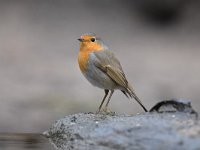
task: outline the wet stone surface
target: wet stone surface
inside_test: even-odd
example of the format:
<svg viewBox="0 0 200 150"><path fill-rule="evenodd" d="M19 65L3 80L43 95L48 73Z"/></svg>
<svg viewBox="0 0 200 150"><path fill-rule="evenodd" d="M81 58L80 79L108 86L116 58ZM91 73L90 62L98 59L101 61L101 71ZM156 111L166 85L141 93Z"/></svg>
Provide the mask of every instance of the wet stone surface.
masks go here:
<svg viewBox="0 0 200 150"><path fill-rule="evenodd" d="M146 113L135 115L123 115L114 114L108 115L104 114L82 113L67 116L55 122L48 131L44 132L45 136L48 137L54 146L61 150L75 149L100 150L108 150L112 149L127 150L161 150L159 149L166 150L174 149L179 150L195 150L200 149L200 130L199 121L194 114L192 114L181 112L170 112L162 113L152 112L150 113Z"/></svg>

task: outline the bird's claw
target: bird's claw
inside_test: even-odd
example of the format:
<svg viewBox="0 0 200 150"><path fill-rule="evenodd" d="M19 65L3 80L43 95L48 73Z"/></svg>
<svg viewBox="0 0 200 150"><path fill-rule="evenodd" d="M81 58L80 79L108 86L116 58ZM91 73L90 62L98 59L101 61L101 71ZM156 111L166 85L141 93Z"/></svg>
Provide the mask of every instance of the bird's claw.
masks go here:
<svg viewBox="0 0 200 150"><path fill-rule="evenodd" d="M99 114L108 115L114 115L115 113L116 112L112 112L109 108L108 110L108 107L105 107L101 110L99 110L95 113Z"/></svg>

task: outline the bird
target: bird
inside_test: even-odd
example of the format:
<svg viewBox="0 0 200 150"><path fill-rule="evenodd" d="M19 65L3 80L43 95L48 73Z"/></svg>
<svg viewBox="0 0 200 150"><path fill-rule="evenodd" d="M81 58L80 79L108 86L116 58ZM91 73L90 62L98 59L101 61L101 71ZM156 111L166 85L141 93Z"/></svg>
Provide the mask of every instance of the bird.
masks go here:
<svg viewBox="0 0 200 150"><path fill-rule="evenodd" d="M78 61L79 67L82 73L85 77L92 85L102 89L104 89L105 94L100 104L98 111L97 110L98 113L102 111L102 107L107 97L107 101L103 110L104 111L108 111L108 105L115 90L121 90L126 97L129 98L134 98L144 110L145 112L149 112L147 110L135 93L132 87L128 81L123 70L121 65L119 61L114 54L104 43L100 37L93 33L88 33L81 35L78 39L80 42L80 49L78 53ZM108 95L110 91L110 95L108 97Z"/></svg>

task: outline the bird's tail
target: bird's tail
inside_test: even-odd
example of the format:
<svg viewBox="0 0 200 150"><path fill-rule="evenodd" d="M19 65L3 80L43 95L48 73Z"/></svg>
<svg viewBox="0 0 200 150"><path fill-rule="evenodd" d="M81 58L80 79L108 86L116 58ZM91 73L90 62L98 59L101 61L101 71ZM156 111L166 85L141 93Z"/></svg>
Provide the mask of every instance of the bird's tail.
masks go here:
<svg viewBox="0 0 200 150"><path fill-rule="evenodd" d="M144 110L146 112L148 112L144 105L143 105L141 101L134 92L133 88L129 85L128 86L126 89L126 91L122 91L128 98L128 96L135 99L140 105Z"/></svg>

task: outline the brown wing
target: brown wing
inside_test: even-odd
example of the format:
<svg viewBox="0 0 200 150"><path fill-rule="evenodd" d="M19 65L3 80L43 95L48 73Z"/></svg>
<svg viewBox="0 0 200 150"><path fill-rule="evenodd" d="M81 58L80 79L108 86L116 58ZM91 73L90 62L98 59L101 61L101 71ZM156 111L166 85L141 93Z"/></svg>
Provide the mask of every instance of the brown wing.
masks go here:
<svg viewBox="0 0 200 150"><path fill-rule="evenodd" d="M118 84L123 87L126 88L128 87L128 82L123 71L119 61L118 60L111 51L105 50L104 51L100 51L94 52L95 55L97 59L95 61L95 65L104 72L113 80Z"/></svg>
<svg viewBox="0 0 200 150"><path fill-rule="evenodd" d="M119 61L118 60L111 51L107 50L103 50L105 51L98 51L94 52L94 54L96 57L94 63L95 61L95 66L101 70L105 73L114 81L120 86L126 89L121 91L127 96L127 94L132 98L133 98L140 104L143 109L147 112L147 110L143 105L140 100L134 92L133 88L131 87L126 78Z"/></svg>
<svg viewBox="0 0 200 150"><path fill-rule="evenodd" d="M109 77L110 77L117 83L121 86L123 87L127 87L128 83L128 81L127 81L125 76L123 72L118 69L113 67L109 65L107 65L105 66L107 71L106 72Z"/></svg>

